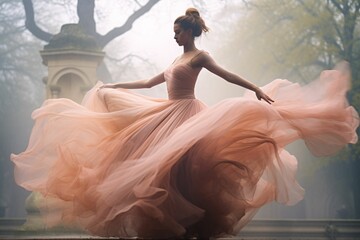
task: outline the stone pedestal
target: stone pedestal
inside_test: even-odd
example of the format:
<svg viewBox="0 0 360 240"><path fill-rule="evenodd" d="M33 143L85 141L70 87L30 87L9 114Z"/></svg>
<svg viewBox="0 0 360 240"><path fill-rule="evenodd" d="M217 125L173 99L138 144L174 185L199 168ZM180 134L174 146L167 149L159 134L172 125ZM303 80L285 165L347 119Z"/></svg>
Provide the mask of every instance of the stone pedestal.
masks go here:
<svg viewBox="0 0 360 240"><path fill-rule="evenodd" d="M67 24L62 26L60 33L54 36L51 40L48 45L44 46L44 50L40 51L43 62L48 68L48 76L44 77L43 81L46 86L46 99L57 98L68 98L78 103L82 101L84 94L98 81L97 76L97 68L102 61L105 54L97 46L95 39L85 34L77 24ZM45 224L40 214L39 208L44 200L40 193L32 192L26 201L27 219L23 229L32 230L41 230L46 228ZM59 211L55 209L49 209L49 211Z"/></svg>

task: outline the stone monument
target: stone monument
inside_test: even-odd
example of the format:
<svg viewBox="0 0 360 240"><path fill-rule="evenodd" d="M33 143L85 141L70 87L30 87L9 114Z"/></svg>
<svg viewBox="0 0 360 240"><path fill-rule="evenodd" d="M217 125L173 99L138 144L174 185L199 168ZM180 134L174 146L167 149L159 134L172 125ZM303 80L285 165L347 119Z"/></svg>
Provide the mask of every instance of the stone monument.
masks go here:
<svg viewBox="0 0 360 240"><path fill-rule="evenodd" d="M103 59L104 54L98 47L95 40L90 36L85 34L77 24L67 24L62 26L60 33L54 36L51 40L48 45L45 45L44 50L40 52L43 62L48 68L48 76L44 78L44 82L46 85L46 98L68 98L77 102L80 103L84 95L97 81L97 68Z"/></svg>
<svg viewBox="0 0 360 240"><path fill-rule="evenodd" d="M46 86L46 99L57 98L68 98L78 103L80 103L86 91L93 87L98 80L97 75L98 66L102 61L105 55L97 45L95 40L90 36L83 32L79 25L75 24L67 24L62 26L61 31L50 40L49 44L44 46L44 50L40 51L43 62L48 68L48 76L42 79ZM40 214L39 207L44 200L41 194L34 192L26 199L26 203L27 219L23 227L26 230L34 231L45 230L46 226ZM57 211L57 209L50 209L50 211Z"/></svg>

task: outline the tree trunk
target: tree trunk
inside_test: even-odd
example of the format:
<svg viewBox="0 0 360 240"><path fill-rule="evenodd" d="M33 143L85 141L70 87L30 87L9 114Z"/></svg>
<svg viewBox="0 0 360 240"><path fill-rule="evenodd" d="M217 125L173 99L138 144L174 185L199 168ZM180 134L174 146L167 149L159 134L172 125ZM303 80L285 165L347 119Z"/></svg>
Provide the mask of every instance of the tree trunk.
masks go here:
<svg viewBox="0 0 360 240"><path fill-rule="evenodd" d="M157 4L160 0L150 0L144 5L140 5L140 8L130 15L126 21L122 26L113 28L113 29L103 36L96 31L96 23L94 18L95 0L78 0L77 7L77 12L79 19L78 23L84 30L89 35L94 37L100 48L103 49L109 42L125 33L131 29L135 21L150 10L153 6ZM26 15L26 20L25 25L28 30L35 36L40 39L44 41L49 42L54 35L43 30L36 24L35 20L33 4L32 0L23 0L23 3Z"/></svg>
<svg viewBox="0 0 360 240"><path fill-rule="evenodd" d="M95 3L94 0L78 0L77 7L77 14L79 18L79 22L78 23L83 29L86 33L90 35L95 37L99 35L96 31L96 25L95 21L94 16Z"/></svg>

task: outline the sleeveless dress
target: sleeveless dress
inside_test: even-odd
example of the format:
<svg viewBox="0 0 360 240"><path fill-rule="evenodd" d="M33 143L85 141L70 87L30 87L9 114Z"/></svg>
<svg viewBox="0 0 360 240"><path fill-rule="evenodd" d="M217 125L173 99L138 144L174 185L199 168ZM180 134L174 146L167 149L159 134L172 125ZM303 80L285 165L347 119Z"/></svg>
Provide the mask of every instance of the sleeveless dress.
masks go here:
<svg viewBox="0 0 360 240"><path fill-rule="evenodd" d="M130 237L176 237L192 234L200 236L218 236L222 234L236 234L254 215L259 208L268 202L275 201L289 205L295 204L303 198L304 191L295 178L297 167L297 159L284 149L287 144L302 138L314 155L323 156L335 153L346 145L357 141L356 129L359 123L359 118L355 110L347 102L345 95L349 87L349 78L346 72L339 70L324 71L318 79L305 86L279 79L273 81L261 89L276 101L271 105L257 100L254 93L249 91L243 97L223 100L210 108L194 97L194 86L200 70L187 64L171 65L164 73L169 99L160 99L144 96L125 89L99 89L100 82L86 94L81 105L67 99L50 99L45 101L43 106L33 112L35 122L27 150L17 155L12 154L11 158L15 165L15 177L18 184L28 190L42 193L46 200L41 208L49 226L64 223L77 224L94 235Z"/></svg>

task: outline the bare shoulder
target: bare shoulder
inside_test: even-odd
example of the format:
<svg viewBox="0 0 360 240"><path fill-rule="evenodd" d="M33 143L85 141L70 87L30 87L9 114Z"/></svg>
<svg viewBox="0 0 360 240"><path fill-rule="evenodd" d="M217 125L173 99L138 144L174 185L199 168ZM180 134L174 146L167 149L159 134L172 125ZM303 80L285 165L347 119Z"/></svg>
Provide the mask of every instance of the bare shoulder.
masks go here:
<svg viewBox="0 0 360 240"><path fill-rule="evenodd" d="M207 64L214 61L211 56L207 51L201 50L191 61L193 66L200 67L206 67Z"/></svg>
<svg viewBox="0 0 360 240"><path fill-rule="evenodd" d="M216 62L209 53L205 51L201 51L198 55L193 61L194 65L195 66L199 67L204 68L217 75L223 78L227 77L229 74L229 72L216 63Z"/></svg>

